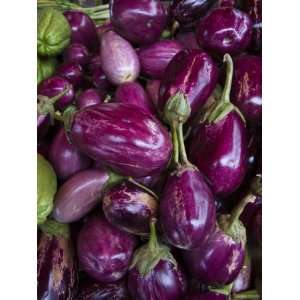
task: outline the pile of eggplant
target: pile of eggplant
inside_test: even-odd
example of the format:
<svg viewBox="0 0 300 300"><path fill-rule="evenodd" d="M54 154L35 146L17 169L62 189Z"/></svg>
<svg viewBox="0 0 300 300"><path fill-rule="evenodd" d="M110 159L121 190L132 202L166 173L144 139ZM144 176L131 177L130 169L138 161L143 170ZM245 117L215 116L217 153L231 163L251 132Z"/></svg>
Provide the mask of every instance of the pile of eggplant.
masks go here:
<svg viewBox="0 0 300 300"><path fill-rule="evenodd" d="M37 295L39 300L220 300L261 299L262 194L261 127L262 113L261 0L176 0L170 1L148 0L116 0L83 6L67 0L38 0L37 49L37 239L38 246Z"/></svg>

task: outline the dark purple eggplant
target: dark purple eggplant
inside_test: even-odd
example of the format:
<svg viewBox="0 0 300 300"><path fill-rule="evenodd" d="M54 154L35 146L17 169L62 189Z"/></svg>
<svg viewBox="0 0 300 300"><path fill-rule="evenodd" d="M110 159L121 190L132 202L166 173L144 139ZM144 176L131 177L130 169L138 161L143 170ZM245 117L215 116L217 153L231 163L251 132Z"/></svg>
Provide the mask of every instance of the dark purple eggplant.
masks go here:
<svg viewBox="0 0 300 300"><path fill-rule="evenodd" d="M191 107L191 116L192 118L206 101L216 86L217 80L217 69L211 57L206 53L196 49L187 49L179 52L171 61L167 67L160 85L159 100L159 109L161 113L163 112L165 105L171 96L174 96L177 92L181 92L186 96Z"/></svg>
<svg viewBox="0 0 300 300"><path fill-rule="evenodd" d="M77 106L79 110L89 106L102 103L104 101L104 97L100 92L95 89L88 89L84 91L78 96L78 97L76 101Z"/></svg>
<svg viewBox="0 0 300 300"><path fill-rule="evenodd" d="M164 169L167 165L169 161L172 147L169 133L166 128L162 126L156 118L133 105L117 103L103 103L77 112L74 116L71 126L70 136L73 143L84 153L95 160L102 162L123 175L135 177L142 177L157 173Z"/></svg>
<svg viewBox="0 0 300 300"><path fill-rule="evenodd" d="M124 83L124 82L135 81L139 75L140 69L140 64L138 56L133 47L122 37L113 31L108 31L103 34L101 39L100 56L101 56L102 68L105 74L111 83L118 85Z"/></svg>
<svg viewBox="0 0 300 300"><path fill-rule="evenodd" d="M154 43L148 46L145 46L139 49L138 53L141 65L141 71L144 75L154 79L161 79L167 66L174 56L183 49L182 45L178 42L174 40L162 40Z"/></svg>
<svg viewBox="0 0 300 300"><path fill-rule="evenodd" d="M91 60L89 65L88 67L91 78L92 83L96 88L104 93L106 93L112 86L112 85L105 74L102 68L101 60L100 56L94 56Z"/></svg>
<svg viewBox="0 0 300 300"><path fill-rule="evenodd" d="M150 44L158 40L163 30L167 24L167 13L161 1L153 0L110 0L110 11L111 21L115 30L130 42L141 45Z"/></svg>
<svg viewBox="0 0 300 300"><path fill-rule="evenodd" d="M107 20L107 21L96 27L99 40L101 40L103 34L108 31L111 30L113 30L113 26L110 20Z"/></svg>
<svg viewBox="0 0 300 300"><path fill-rule="evenodd" d="M224 58L227 64L227 76L223 92L221 96L212 106L202 121L191 138L190 155L191 160L208 179L214 193L223 197L235 191L242 182L246 172L247 160L246 162L247 154L246 127L242 116L234 105L232 105L229 98L231 86L233 70L233 63L230 56L227 53Z"/></svg>
<svg viewBox="0 0 300 300"><path fill-rule="evenodd" d="M48 221L40 227L42 231L39 241L37 258L38 262L37 271L37 300L55 300L60 299L69 300L73 300L76 294L77 282L77 270L73 247L70 236L68 225L57 223L53 221Z"/></svg>
<svg viewBox="0 0 300 300"><path fill-rule="evenodd" d="M58 222L68 223L76 221L84 216L93 209L96 205L100 203L105 187L110 186L122 181L124 178L113 173L98 169L96 170L91 169L80 172L68 179L58 190L55 197L53 216Z"/></svg>
<svg viewBox="0 0 300 300"><path fill-rule="evenodd" d="M139 107L147 112L151 114L155 114L155 110L154 106L145 90L144 89L138 82L128 82L121 84L117 89L114 97L114 101L118 103L125 103L134 105Z"/></svg>
<svg viewBox="0 0 300 300"><path fill-rule="evenodd" d="M83 69L81 65L77 63L69 62L71 63L66 63L59 66L56 72L56 75L66 79L76 88L77 87L82 83L83 79Z"/></svg>
<svg viewBox="0 0 300 300"><path fill-rule="evenodd" d="M154 221L151 221L150 225L151 231L149 242L136 250L129 272L128 279L128 287L132 300L181 300L186 290L187 283L186 282L186 278L179 264L178 264L167 246L158 242L156 232Z"/></svg>
<svg viewBox="0 0 300 300"><path fill-rule="evenodd" d="M102 216L90 218L80 231L77 242L77 253L80 265L85 272L92 278L97 281L105 283L114 282L120 280L126 274L135 248L137 244L137 239L132 235L120 230L113 226Z"/></svg>
<svg viewBox="0 0 300 300"><path fill-rule="evenodd" d="M262 62L261 57L255 56L240 56L234 60L234 64L235 64L233 81L231 97L233 102L241 111L247 120L251 123L257 126L261 123L262 111Z"/></svg>
<svg viewBox="0 0 300 300"><path fill-rule="evenodd" d="M87 168L91 165L92 161L87 157L80 153L77 148L68 141L67 137L63 128L61 128L56 135L53 140L50 146L49 153L49 159L57 175L60 179L65 180L74 174Z"/></svg>
<svg viewBox="0 0 300 300"><path fill-rule="evenodd" d="M124 281L115 282L111 283L102 283L90 280L86 280L79 283L79 291L76 299L79 300L130 300L129 298L128 291L126 285Z"/></svg>
<svg viewBox="0 0 300 300"><path fill-rule="evenodd" d="M97 33L95 24L90 17L86 14L82 12L78 11L65 11L64 15L67 19L71 27L71 43L79 43L85 45L88 49L92 51L96 51L99 45Z"/></svg>
<svg viewBox="0 0 300 300"><path fill-rule="evenodd" d="M186 300L229 300L231 299L227 296L226 295L215 292L191 292L183 299Z"/></svg>
<svg viewBox="0 0 300 300"><path fill-rule="evenodd" d="M72 62L73 63L79 64L83 66L87 65L90 59L90 54L86 46L82 44L78 43L74 43L70 45L69 45L67 49L65 49L63 57L65 62L68 63Z"/></svg>
<svg viewBox="0 0 300 300"><path fill-rule="evenodd" d="M160 85L160 81L158 80L149 80L147 81L146 90L156 109L158 107L159 91Z"/></svg>
<svg viewBox="0 0 300 300"><path fill-rule="evenodd" d="M200 48L197 42L195 33L192 31L179 31L176 35L176 40L178 40L182 45L184 49L200 49Z"/></svg>
<svg viewBox="0 0 300 300"><path fill-rule="evenodd" d="M103 204L102 208L106 218L111 224L127 232L138 235L148 235L150 230L149 226L151 218L156 216L158 205L157 200L151 195L137 187L130 184L123 183L122 185L118 185L107 191L104 195L102 203Z"/></svg>
<svg viewBox="0 0 300 300"><path fill-rule="evenodd" d="M252 27L252 21L248 14L232 7L222 7L213 9L210 13L201 20L197 28L197 32L196 34L199 45L212 52L218 54L223 55L227 53L232 54L238 54L245 50L249 45L251 41Z"/></svg>

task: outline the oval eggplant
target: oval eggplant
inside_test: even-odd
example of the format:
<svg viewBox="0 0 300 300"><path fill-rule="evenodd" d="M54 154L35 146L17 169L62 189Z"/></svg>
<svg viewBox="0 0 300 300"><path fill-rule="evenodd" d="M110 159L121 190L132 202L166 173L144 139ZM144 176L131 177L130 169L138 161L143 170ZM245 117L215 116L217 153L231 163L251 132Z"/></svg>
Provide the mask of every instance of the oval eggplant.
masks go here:
<svg viewBox="0 0 300 300"><path fill-rule="evenodd" d="M155 110L153 104L149 98L143 87L137 82L128 82L120 85L117 89L114 97L114 101L118 103L125 103L134 105L139 107L147 112L151 114L155 114Z"/></svg>
<svg viewBox="0 0 300 300"><path fill-rule="evenodd" d="M65 133L65 129L61 128L56 135L53 140L49 150L49 159L52 164L55 171L57 175L60 179L65 180L74 174L89 167L92 163L90 159L82 154L78 150L74 145L70 144Z"/></svg>
<svg viewBox="0 0 300 300"><path fill-rule="evenodd" d="M149 224L152 217L156 216L158 204L154 197L142 190L134 186L127 184L123 184L114 187L105 193L102 201L103 205L102 207L106 218L110 223L120 229L133 234L142 235L146 235L150 232Z"/></svg>
<svg viewBox="0 0 300 300"><path fill-rule="evenodd" d="M64 57L64 62L69 63L74 63L79 64L83 66L87 65L90 59L90 55L88 50L86 46L82 44L78 43L73 43L66 49L65 49L63 57Z"/></svg>
<svg viewBox="0 0 300 300"><path fill-rule="evenodd" d="M183 49L182 45L178 42L174 40L162 40L148 46L142 47L138 52L139 58L141 65L141 71L144 75L154 79L161 79L167 66L174 56Z"/></svg>
<svg viewBox="0 0 300 300"><path fill-rule="evenodd" d="M77 252L79 261L82 268L89 276L97 281L106 283L118 281L126 274L135 248L138 240L132 235L118 229L109 224L104 217L93 217L84 225L79 234L77 242Z"/></svg>
<svg viewBox="0 0 300 300"><path fill-rule="evenodd" d="M111 21L115 30L130 42L141 45L150 44L159 39L160 35L167 24L167 13L161 1L153 0L112 0L110 3L110 13Z"/></svg>
<svg viewBox="0 0 300 300"><path fill-rule="evenodd" d="M139 59L137 54L131 45L123 38L113 31L109 31L104 33L101 39L101 44L100 57L101 55L102 68L107 77L113 84L117 85L121 84L125 82L134 81L139 76L140 68L140 64Z"/></svg>
<svg viewBox="0 0 300 300"><path fill-rule="evenodd" d="M178 92L182 92L187 98L192 110L191 115L192 118L195 114L206 101L216 86L217 80L217 69L213 61L209 55L199 50L193 49L186 49L175 55L167 67L165 71L163 79L161 81L159 95L159 109L162 114L165 105L170 97L175 95Z"/></svg>
<svg viewBox="0 0 300 300"><path fill-rule="evenodd" d="M160 81L158 80L149 80L147 81L146 90L156 109L158 107L159 93L160 85Z"/></svg>
<svg viewBox="0 0 300 300"><path fill-rule="evenodd" d="M84 153L95 160L101 161L123 175L135 177L142 177L157 173L166 167L170 158L172 145L169 134L165 127L163 127L157 119L135 106L117 103L102 103L102 104L86 108L76 113L73 119L70 136L73 143Z"/></svg>
<svg viewBox="0 0 300 300"><path fill-rule="evenodd" d="M214 292L191 292L193 293L189 293L184 300L230 300L229 297L223 294L216 293Z"/></svg>
<svg viewBox="0 0 300 300"><path fill-rule="evenodd" d="M104 96L95 89L88 89L84 91L78 96L76 103L79 110L89 106L102 103L104 100Z"/></svg>
<svg viewBox="0 0 300 300"><path fill-rule="evenodd" d="M72 87L77 87L82 83L83 77L83 70L82 66L76 63L71 63L66 63L57 68L56 75L66 79L74 86Z"/></svg>
<svg viewBox="0 0 300 300"><path fill-rule="evenodd" d="M237 9L230 7L223 7L221 8L216 8L201 20L198 26L196 35L199 45L212 52L223 55L226 53L233 54L241 53L243 51L249 46L251 40L252 28L252 22L249 15Z"/></svg>

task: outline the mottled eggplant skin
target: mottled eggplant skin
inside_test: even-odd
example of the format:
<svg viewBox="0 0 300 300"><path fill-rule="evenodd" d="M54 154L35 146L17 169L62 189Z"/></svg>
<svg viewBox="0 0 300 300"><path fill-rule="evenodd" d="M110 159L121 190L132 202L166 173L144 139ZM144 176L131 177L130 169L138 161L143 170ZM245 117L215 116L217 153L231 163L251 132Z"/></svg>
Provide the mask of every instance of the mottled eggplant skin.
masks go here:
<svg viewBox="0 0 300 300"><path fill-rule="evenodd" d="M86 46L82 44L78 43L72 43L74 44L70 44L67 49L66 48L63 55L64 61L64 62L68 63L70 62L79 64L83 66L87 65L90 59L90 54Z"/></svg>
<svg viewBox="0 0 300 300"><path fill-rule="evenodd" d="M73 86L73 87L77 87L82 83L83 79L83 69L81 65L76 63L74 63L70 62L72 63L67 63L63 64L57 69L56 74L57 75L68 80Z"/></svg>
<svg viewBox="0 0 300 300"><path fill-rule="evenodd" d="M50 146L49 153L49 159L57 175L60 179L65 180L74 174L82 170L87 169L91 165L92 161L87 157L78 151L78 150L74 145L70 144L67 138L64 128L61 128L57 133L52 142Z"/></svg>
<svg viewBox="0 0 300 300"><path fill-rule="evenodd" d="M223 294L219 294L214 292L191 292L183 299L186 300L230 300L229 297Z"/></svg>
<svg viewBox="0 0 300 300"><path fill-rule="evenodd" d="M182 299L186 289L186 278L180 266L175 267L171 262L164 260L160 260L153 270L143 277L139 272L136 266L129 271L128 280L128 289L131 296L132 300L178 300Z"/></svg>
<svg viewBox="0 0 300 300"><path fill-rule="evenodd" d="M76 292L77 280L77 272L76 263L74 259L74 251L70 240L62 236L57 236L41 233L39 241L37 258L38 262L37 271L37 279L38 283L37 292L37 300L73 300Z"/></svg>
<svg viewBox="0 0 300 300"><path fill-rule="evenodd" d="M234 70L233 85L232 89L231 98L232 102L240 109L246 119L253 124L259 125L261 123L262 113L262 62L261 57L255 56L251 56L247 55L245 56L241 56L235 59L234 66Z"/></svg>
<svg viewBox="0 0 300 300"><path fill-rule="evenodd" d="M93 217L84 225L79 234L77 242L77 252L79 261L82 268L90 277L97 281L105 283L114 282L120 280L126 273L129 267L133 253L137 243L137 239L132 235L118 229L110 224L102 215L98 217Z"/></svg>
<svg viewBox="0 0 300 300"><path fill-rule="evenodd" d="M150 44L159 39L160 35L167 24L167 13L161 1L153 0L110 0L110 15L112 24L115 30L129 41L135 44L144 45Z"/></svg>
<svg viewBox="0 0 300 300"><path fill-rule="evenodd" d="M238 275L243 265L245 254L244 247L241 242L236 242L228 235L221 231L217 231L209 237L198 249L183 252L184 261L191 275L205 284L211 285L215 284L224 285L231 283Z"/></svg>
<svg viewBox="0 0 300 300"><path fill-rule="evenodd" d="M108 165L114 170L123 175L137 177L142 177L157 173L166 167L169 161L172 147L169 133L156 118L150 115L133 105L116 103L104 103L102 104L89 107L76 113L74 117L70 136L72 141L83 153L97 161L98 160Z"/></svg>
<svg viewBox="0 0 300 300"><path fill-rule="evenodd" d="M120 229L133 234L142 235L147 235L150 229L149 226L151 218L156 215L158 204L154 197L137 187L124 183L124 184L115 186L104 194L102 202L103 211L107 220L113 225Z"/></svg>
<svg viewBox="0 0 300 300"><path fill-rule="evenodd" d="M246 129L245 125L240 116L234 111L233 111L221 120L214 123L205 123L200 125L192 138L192 142L190 148L190 159L208 179L213 192L215 194L223 197L235 191L241 183L246 173L247 161L247 152Z"/></svg>
<svg viewBox="0 0 300 300"><path fill-rule="evenodd" d="M102 170L91 170L93 169L80 172L68 179L58 190L55 197L53 216L56 221L63 223L68 223L76 221L80 219L95 207L100 202L103 191L109 179L109 176L107 172Z"/></svg>
<svg viewBox="0 0 300 300"><path fill-rule="evenodd" d="M161 81L159 95L159 109L162 113L166 103L170 97L175 95L177 92L181 92L185 94L191 107L191 117L195 114L206 101L215 87L217 82L217 69L213 61L209 55L201 50L193 49L186 49L181 51L176 55L173 58L166 68L163 78Z"/></svg>
<svg viewBox="0 0 300 300"><path fill-rule="evenodd" d="M208 236L214 230L216 222L216 215L213 195L200 172L195 168L183 168L182 170L178 170L171 174L168 178L161 197L159 211L161 228L165 238L172 245L178 248L185 249L193 249L199 247Z"/></svg>
<svg viewBox="0 0 300 300"><path fill-rule="evenodd" d="M249 45L251 41L252 27L252 22L249 15L237 9L229 7L214 8L208 15L201 20L197 28L197 32L196 34L198 43L206 49L214 53L222 55L226 53L233 54L238 54L245 50Z"/></svg>

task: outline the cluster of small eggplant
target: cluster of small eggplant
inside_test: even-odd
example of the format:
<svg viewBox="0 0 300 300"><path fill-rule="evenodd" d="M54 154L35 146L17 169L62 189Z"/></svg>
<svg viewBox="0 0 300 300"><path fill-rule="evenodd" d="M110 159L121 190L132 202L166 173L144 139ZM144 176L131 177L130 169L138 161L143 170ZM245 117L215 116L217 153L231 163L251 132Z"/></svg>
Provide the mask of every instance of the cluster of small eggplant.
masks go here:
<svg viewBox="0 0 300 300"><path fill-rule="evenodd" d="M48 8L39 12L38 27L38 112L37 121L38 143L37 168L38 189L37 210L38 234L37 299L82 300L218 300L261 299L262 176L261 161L262 68L261 59L261 0L177 0L169 1L147 0L111 0L109 4L110 19L98 26L89 15L81 11L64 11Z"/></svg>

